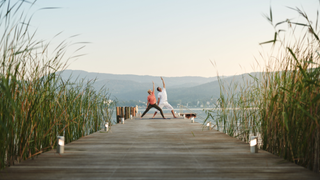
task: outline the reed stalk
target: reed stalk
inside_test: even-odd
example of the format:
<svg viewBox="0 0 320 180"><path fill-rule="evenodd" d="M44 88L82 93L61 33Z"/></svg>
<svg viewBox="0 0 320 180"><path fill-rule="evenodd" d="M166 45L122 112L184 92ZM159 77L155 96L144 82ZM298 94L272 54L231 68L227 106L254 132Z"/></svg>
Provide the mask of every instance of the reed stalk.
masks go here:
<svg viewBox="0 0 320 180"><path fill-rule="evenodd" d="M261 148L290 161L305 167L315 172L319 172L320 134L320 61L319 53L320 41L318 36L319 32L317 28L318 17L316 23L312 23L305 12L298 8L293 9L304 19L303 22L296 22L287 19L278 23L273 23L272 12L271 8L267 19L273 26L275 30L274 39L260 44L273 43L273 51L270 56L264 57L266 65L262 72L244 76L241 81L227 82L220 78L220 98L217 107L223 109L220 111L207 111L208 117L217 122L218 128L224 126L220 130L232 136L248 142L251 135L259 135L261 142Z"/></svg>
<svg viewBox="0 0 320 180"><path fill-rule="evenodd" d="M110 99L110 94L103 87L99 92L92 87L94 81L86 83L84 82L75 83L61 80L60 74L66 67L66 63L63 63L62 59L68 45L64 42L54 48L53 55L49 56L49 50L50 44L35 39L35 33L29 30L31 19L26 15L22 9L30 5L32 6L34 2L22 1L18 1L14 3L10 1L0 1L0 31L3 35L0 38L0 142L0 169L29 158L33 158L41 153L55 148L57 136L61 135L65 136L65 142L68 143L101 129L105 121L111 122L111 115L106 115L106 112L112 113L113 104L104 103Z"/></svg>

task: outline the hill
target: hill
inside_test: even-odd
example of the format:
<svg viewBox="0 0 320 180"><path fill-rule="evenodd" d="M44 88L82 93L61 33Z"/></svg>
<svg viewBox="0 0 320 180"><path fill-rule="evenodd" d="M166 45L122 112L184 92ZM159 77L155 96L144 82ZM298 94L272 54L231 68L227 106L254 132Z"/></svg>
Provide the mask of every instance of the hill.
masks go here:
<svg viewBox="0 0 320 180"><path fill-rule="evenodd" d="M104 84L105 83L111 80L123 80L132 81L138 83L150 83L153 81L157 84L162 85L160 78L161 77L155 76L144 76L140 75L120 74L96 73L83 71L81 70L65 70L61 72L62 79L66 79L70 78L70 80L74 82L74 81L84 79L91 80L96 79L99 81L104 81ZM217 80L217 77L208 77L210 78L193 76L177 77L164 77L167 86L174 87L189 87L198 85L206 83Z"/></svg>
<svg viewBox="0 0 320 180"><path fill-rule="evenodd" d="M158 86L162 87L162 83L160 78L155 76L124 75L101 73L92 73L84 71L74 70L66 70L60 73L64 80L69 79L72 81L76 81L85 80L85 81L96 80L93 85L97 90L105 86L111 94L113 99L116 99L119 103L119 105L125 105L129 106L137 104L145 104L142 102L146 102L147 95L147 90L152 88L152 81L154 81L156 87ZM216 102L220 95L220 87L216 77L204 78L206 77L199 77L189 76L187 77L163 77L166 84L169 102L174 106L181 104L191 106L208 105ZM242 79L253 79L247 74L230 77L223 77L224 84L229 84L232 82L242 82Z"/></svg>

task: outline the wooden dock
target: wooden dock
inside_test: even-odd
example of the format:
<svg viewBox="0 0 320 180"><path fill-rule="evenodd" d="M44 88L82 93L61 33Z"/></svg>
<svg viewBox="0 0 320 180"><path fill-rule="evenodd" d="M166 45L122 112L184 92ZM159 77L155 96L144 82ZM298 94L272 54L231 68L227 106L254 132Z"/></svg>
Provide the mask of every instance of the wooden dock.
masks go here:
<svg viewBox="0 0 320 180"><path fill-rule="evenodd" d="M65 153L60 155L54 150L41 154L33 160L28 160L0 171L0 179L24 180L45 179L131 179L179 179L183 180L194 179L198 180L205 179L270 179L274 180L281 179L299 180L306 179L320 179L319 174L314 173L302 167L295 165L265 151L259 150L259 153L254 154L250 152L249 144L243 142L218 131L203 129L201 124L197 123L192 123L187 119L173 119L171 114L166 114L170 119L149 119L150 115L147 114L144 119L126 120L124 124L120 124L114 125L108 133L100 132L95 133L68 144L65 147Z"/></svg>

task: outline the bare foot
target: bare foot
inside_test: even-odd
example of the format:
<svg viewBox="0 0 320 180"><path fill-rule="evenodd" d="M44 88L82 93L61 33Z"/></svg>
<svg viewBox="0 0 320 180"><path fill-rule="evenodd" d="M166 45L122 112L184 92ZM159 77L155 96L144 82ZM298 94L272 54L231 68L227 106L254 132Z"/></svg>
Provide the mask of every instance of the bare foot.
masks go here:
<svg viewBox="0 0 320 180"><path fill-rule="evenodd" d="M164 117L163 117L163 119L168 119Z"/></svg>
<svg viewBox="0 0 320 180"><path fill-rule="evenodd" d="M139 118L142 119L142 117Z"/></svg>
<svg viewBox="0 0 320 180"><path fill-rule="evenodd" d="M174 118L177 118L175 115Z"/></svg>

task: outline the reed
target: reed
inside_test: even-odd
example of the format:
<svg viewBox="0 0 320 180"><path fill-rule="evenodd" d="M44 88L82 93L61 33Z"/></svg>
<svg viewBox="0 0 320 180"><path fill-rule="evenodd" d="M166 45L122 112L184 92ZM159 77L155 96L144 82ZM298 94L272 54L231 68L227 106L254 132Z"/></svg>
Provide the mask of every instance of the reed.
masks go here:
<svg viewBox="0 0 320 180"><path fill-rule="evenodd" d="M261 73L252 74L250 78L244 77L242 81L226 82L222 79L219 79L220 85L220 98L217 107L223 109L217 112L207 111L207 120L212 119L219 125L220 130L230 135L248 142L250 135L258 135L262 141L260 148L264 149L285 159L305 167L315 172L319 172L320 135L320 90L320 65L319 49L320 41L318 35L318 17L316 23L312 23L305 12L298 8L294 9L303 19L303 22L294 22L290 20L282 21L278 23L273 23L272 12L270 8L270 14L266 17L273 26L275 30L274 39L260 44L273 43L273 52L268 56L263 58L267 64ZM284 32L285 24L287 28Z"/></svg>
<svg viewBox="0 0 320 180"><path fill-rule="evenodd" d="M60 135L65 136L65 143L73 141L81 137L97 131L101 129L105 121L111 122L111 116L113 103L106 103L110 98L110 94L103 88L99 91L95 90L92 85L95 81L74 83L69 81L63 81L60 77L60 72L66 68L66 63L62 63L62 59L66 51L67 43L63 42L54 49L53 53L49 50L50 44L35 39L35 32L30 32L29 28L31 19L23 10L26 6L32 6L35 2L21 1L16 1L14 4L9 1L0 1L0 31L2 34L0 41L0 51L1 55L0 60L0 169L26 159L31 158L41 153L55 148L56 144L56 137Z"/></svg>

